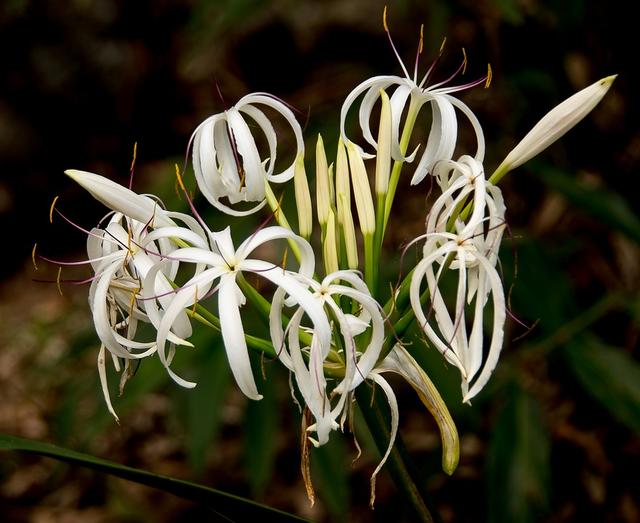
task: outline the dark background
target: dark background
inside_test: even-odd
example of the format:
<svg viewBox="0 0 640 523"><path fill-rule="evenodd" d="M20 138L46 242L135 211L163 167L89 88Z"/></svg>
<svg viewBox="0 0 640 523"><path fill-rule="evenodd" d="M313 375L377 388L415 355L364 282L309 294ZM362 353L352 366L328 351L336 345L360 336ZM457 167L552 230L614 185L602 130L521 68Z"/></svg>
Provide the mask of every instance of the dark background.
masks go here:
<svg viewBox="0 0 640 523"><path fill-rule="evenodd" d="M211 369L213 383L189 395L146 368L115 404L124 421L119 428L105 415L94 369L96 342L88 316L85 288L69 288L61 298L54 286L31 281L56 277L42 261L36 274L30 261L33 242L48 256L80 259L85 238L60 220L48 224L49 202L60 194L59 207L86 227L106 212L62 174L67 167L92 170L126 184L134 142L138 143L135 189L159 193L169 205L184 206L173 193L173 162L182 163L190 133L201 120L252 91L268 91L293 104L305 129L310 167L317 131L334 147L341 102L354 86L372 74L402 74L382 29L383 2L358 0L321 2L276 0L47 1L5 0L0 6L0 224L3 235L0 346L0 430L63 444L136 466L193 479L320 520L382 521L390 515L405 517L389 478L380 477L376 511L367 510L368 478L378 458L370 453L350 467L356 449L348 436L314 454L319 503L309 508L298 472L297 413L288 406L286 376L273 369L268 402L247 405L229 381L223 358L200 353L184 365ZM637 364L640 309L639 225L637 183L640 147L635 21L622 1L389 1L389 24L397 49L411 68L421 22L426 26L422 70L434 59L445 35L448 42L435 79L443 79L458 66L463 46L469 59L465 82L483 75L490 61L494 77L490 89L478 88L460 95L482 121L488 144L486 167L489 172L545 112L571 94L604 76L619 74L610 92L592 115L537 159L509 175L503 182L511 234L504 247L503 266L513 314L533 331L512 320L503 358L490 385L471 408L459 405L458 375L435 358L425 357L425 367L443 390L462 437L461 465L451 479L441 474L436 427L410 391L400 392L401 431L423 474L425 485L444 521L639 521L640 511L633 482L640 460L640 371ZM2 456L0 464L0 509L13 521L180 521L188 516L214 520L215 516L164 494L42 460ZM387 249L394 260L399 245L421 233L425 194L402 187Z"/></svg>

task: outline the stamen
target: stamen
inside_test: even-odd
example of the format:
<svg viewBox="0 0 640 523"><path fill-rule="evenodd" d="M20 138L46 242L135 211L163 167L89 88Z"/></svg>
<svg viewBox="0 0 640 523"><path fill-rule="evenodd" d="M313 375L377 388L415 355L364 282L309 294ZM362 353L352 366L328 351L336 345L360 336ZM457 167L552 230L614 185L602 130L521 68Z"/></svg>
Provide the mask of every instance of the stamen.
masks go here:
<svg viewBox="0 0 640 523"><path fill-rule="evenodd" d="M132 188L134 172L135 165L137 157L137 142L134 143L132 161L130 167L130 172L129 187L127 187L131 190Z"/></svg>
<svg viewBox="0 0 640 523"><path fill-rule="evenodd" d="M128 313L129 317L132 317L134 312L136 300L136 295L139 289L131 289L131 297L129 305L129 309Z"/></svg>
<svg viewBox="0 0 640 523"><path fill-rule="evenodd" d="M393 51L397 58L404 73L406 78L411 79L406 68L394 44L388 27L387 20L387 7L385 6L383 13L383 25L389 41Z"/></svg>
<svg viewBox="0 0 640 523"><path fill-rule="evenodd" d="M464 48L462 48L463 56L463 60L459 67L456 69L454 73L449 76L446 80L442 81L430 86L428 90L432 90L437 88L448 83L454 79L460 73L464 74L466 70L467 63L467 59L466 52Z"/></svg>
<svg viewBox="0 0 640 523"><path fill-rule="evenodd" d="M417 81L418 69L419 61L419 57L423 50L424 36L424 24L421 24L420 31L420 35L419 42L416 54L414 69L414 75L413 80L415 84Z"/></svg>
<svg viewBox="0 0 640 523"><path fill-rule="evenodd" d="M442 55L444 50L447 39L446 35L445 37L444 37L439 50L439 55Z"/></svg>
<svg viewBox="0 0 640 523"><path fill-rule="evenodd" d="M283 255L282 263L282 267L283 275L286 271L286 264L288 256L289 248L287 247L284 252Z"/></svg>
<svg viewBox="0 0 640 523"><path fill-rule="evenodd" d="M194 314L195 316L196 307L198 303L198 289L197 284L195 290L194 302L192 308L192 314Z"/></svg>
<svg viewBox="0 0 640 523"><path fill-rule="evenodd" d="M487 75L485 85L485 89L489 87L491 83L492 79L492 69L490 63L488 65Z"/></svg>
<svg viewBox="0 0 640 523"><path fill-rule="evenodd" d="M32 251L32 260L34 268L37 272L38 268L36 261L36 256L37 242L35 242Z"/></svg>
<svg viewBox="0 0 640 523"><path fill-rule="evenodd" d="M55 196L51 204L49 214L49 219L51 224L53 221L53 214L55 206L56 203L59 197L60 196Z"/></svg>
<svg viewBox="0 0 640 523"><path fill-rule="evenodd" d="M208 234L211 237L211 233L209 228L204 221L202 217L198 212L195 207L192 200L189 195L183 182L180 172L179 167L176 162L175 166L176 176L178 183L186 198L191 211L199 223Z"/></svg>
<svg viewBox="0 0 640 523"><path fill-rule="evenodd" d="M225 109L225 111L229 109L229 107L225 100L225 99L222 93L221 88L219 84L216 79L215 83L216 87L216 91L220 99L220 101L222 105Z"/></svg>
<svg viewBox="0 0 640 523"><path fill-rule="evenodd" d="M58 270L56 281L57 288L60 295L63 296L63 292L62 291L60 282L62 267L59 267Z"/></svg>

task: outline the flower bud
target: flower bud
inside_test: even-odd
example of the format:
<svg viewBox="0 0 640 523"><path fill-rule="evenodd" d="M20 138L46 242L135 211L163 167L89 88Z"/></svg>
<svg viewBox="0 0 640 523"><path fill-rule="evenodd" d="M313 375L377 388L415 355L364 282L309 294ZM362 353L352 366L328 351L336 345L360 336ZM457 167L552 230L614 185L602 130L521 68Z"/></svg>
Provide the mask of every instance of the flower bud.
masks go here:
<svg viewBox="0 0 640 523"><path fill-rule="evenodd" d="M303 238L307 239L311 236L312 228L312 206L310 194L304 163L304 159L302 153L296 158L294 172L294 180L295 196L298 219L298 232Z"/></svg>
<svg viewBox="0 0 640 523"><path fill-rule="evenodd" d="M347 156L344 145L341 138L338 143L338 147L336 163L336 196L337 218L338 223L342 230L347 259L348 268L357 270L358 264L357 241L355 235L355 230L351 208L351 190L349 176L349 166Z"/></svg>
<svg viewBox="0 0 640 523"><path fill-rule="evenodd" d="M375 187L376 194L383 195L387 193L390 175L391 165L391 110L389 98L385 91L381 89L380 92L382 103L378 136L376 162Z"/></svg>
<svg viewBox="0 0 640 523"><path fill-rule="evenodd" d="M85 171L70 169L64 172L90 193L96 199L110 209L142 223L148 223L154 227L176 225L171 219L164 215L163 210L156 201L148 197L141 195L102 176Z"/></svg>
<svg viewBox="0 0 640 523"><path fill-rule="evenodd" d="M328 214L333 200L331 196L329 172L326 155L323 142L321 135L318 135L316 146L316 190L317 212L318 223L323 227L327 224Z"/></svg>
<svg viewBox="0 0 640 523"><path fill-rule="evenodd" d="M358 151L353 143L349 143L347 147L353 185L353 191L361 230L364 236L375 232L375 215L374 208L369 181L364 162Z"/></svg>
<svg viewBox="0 0 640 523"><path fill-rule="evenodd" d="M550 111L540 120L508 155L504 160L490 180L494 184L509 171L521 165L542 151L561 137L584 118L600 101L608 91L617 75L613 75L602 79L587 87L565 100Z"/></svg>

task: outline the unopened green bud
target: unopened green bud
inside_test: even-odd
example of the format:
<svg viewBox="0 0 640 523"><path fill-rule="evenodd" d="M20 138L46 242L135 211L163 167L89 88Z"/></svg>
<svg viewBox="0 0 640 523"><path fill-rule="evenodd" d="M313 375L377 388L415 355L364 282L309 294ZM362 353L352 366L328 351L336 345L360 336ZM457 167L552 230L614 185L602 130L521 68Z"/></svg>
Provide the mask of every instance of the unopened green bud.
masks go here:
<svg viewBox="0 0 640 523"><path fill-rule="evenodd" d="M317 215L318 221L322 227L326 226L332 201L330 176L325 149L321 135L318 135L316 146L316 189Z"/></svg>
<svg viewBox="0 0 640 523"><path fill-rule="evenodd" d="M381 89L380 92L382 103L378 136L377 147L375 185L376 194L383 195L387 194L390 175L391 165L391 110L389 98L385 91Z"/></svg>
<svg viewBox="0 0 640 523"><path fill-rule="evenodd" d="M369 181L364 162L358 151L353 143L349 143L347 147L353 185L353 191L361 230L364 236L375 233L375 215L374 208Z"/></svg>
<svg viewBox="0 0 640 523"><path fill-rule="evenodd" d="M312 228L312 206L308 182L305 170L303 154L301 154L296 158L294 172L294 180L295 196L298 219L298 232L303 238L307 239L311 236Z"/></svg>

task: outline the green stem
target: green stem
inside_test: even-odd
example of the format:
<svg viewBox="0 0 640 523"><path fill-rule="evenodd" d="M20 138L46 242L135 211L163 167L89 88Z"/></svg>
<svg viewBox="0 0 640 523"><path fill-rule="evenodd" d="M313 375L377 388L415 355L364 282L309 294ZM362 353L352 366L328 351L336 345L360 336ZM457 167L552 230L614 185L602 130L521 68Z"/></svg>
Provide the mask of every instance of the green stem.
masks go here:
<svg viewBox="0 0 640 523"><path fill-rule="evenodd" d="M378 275L378 268L377 257L375 256L374 241L374 234L364 234L365 276L365 281L372 295L377 295Z"/></svg>
<svg viewBox="0 0 640 523"><path fill-rule="evenodd" d="M396 438L394 446L389 455L386 464L397 488L401 491L413 510L418 522L431 523L435 521L424 500L425 496L414 479L417 475L410 461L399 434ZM379 451L383 455L386 451L387 443L390 437L388 416L385 415L379 400L374 395L374 389L364 384L356 389L355 393L358 404Z"/></svg>
<svg viewBox="0 0 640 523"><path fill-rule="evenodd" d="M389 182L385 205L383 226L380 232L380 245L385 233L401 172L404 161L395 160L390 177ZM399 144L401 153L404 157L406 153L410 139L420 107L416 97L411 97L407 116Z"/></svg>
<svg viewBox="0 0 640 523"><path fill-rule="evenodd" d="M220 332L220 320L203 306L197 303L195 309L191 308L186 310L187 314L204 325L217 331ZM277 357L275 350L270 342L261 338L251 335L245 334L245 338L248 347L257 352L266 354L268 356L273 358Z"/></svg>
<svg viewBox="0 0 640 523"><path fill-rule="evenodd" d="M279 225L289 230L293 231L293 230L284 213L280 205L267 180L265 182L265 192L267 201L273 213L275 218ZM301 259L301 253L299 247L295 241L287 238L288 244L299 263Z"/></svg>

